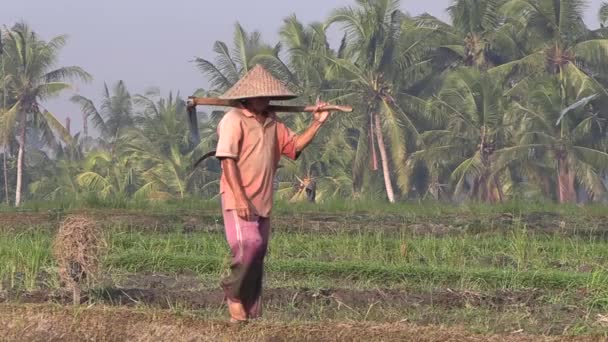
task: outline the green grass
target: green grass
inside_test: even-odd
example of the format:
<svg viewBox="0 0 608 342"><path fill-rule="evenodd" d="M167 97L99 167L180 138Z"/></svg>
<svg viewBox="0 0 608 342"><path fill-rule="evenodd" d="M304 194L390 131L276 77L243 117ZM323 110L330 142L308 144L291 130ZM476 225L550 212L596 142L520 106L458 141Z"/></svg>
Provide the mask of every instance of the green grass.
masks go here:
<svg viewBox="0 0 608 342"><path fill-rule="evenodd" d="M367 308L330 307L320 301L300 308L288 302L274 302L269 308L267 318L285 321L319 320L396 321L404 319L421 324L462 324L477 332L508 332L524 328L525 332L574 335L606 332L596 322L596 314L608 311L608 241L593 235L567 237L557 234L544 234L515 222L512 226L480 233L464 230L462 234L441 236L415 233L405 229L390 231L357 230L339 233L273 230L268 259L266 286L317 289L329 288L374 289L392 288L420 294L451 289L489 295L499 290L538 291L542 295L534 307L524 306L497 308L482 306L451 307L444 305L426 305L412 309L380 302ZM217 288L219 280L229 268L228 246L222 233L210 232L181 233L179 229L166 233L132 230L117 225L106 231L108 249L104 261L104 271L118 284L132 273L152 272L174 275L185 273L198 278L202 288ZM0 279L3 289L32 289L57 286L55 265L51 256L51 231L31 226L17 234L14 230L0 233ZM226 314L220 306L196 313L203 316L216 317ZM175 312L185 312L184 303L170 303ZM374 224L374 217L364 216L362 225ZM576 315L562 308L576 308ZM466 209L442 208L443 212ZM578 213L570 218L579 219L584 214ZM346 219L341 225L353 224ZM415 215L423 215L422 208Z"/></svg>
<svg viewBox="0 0 608 342"><path fill-rule="evenodd" d="M398 283L409 284L422 283L447 286L455 286L460 288L464 285L485 290L498 288L503 289L538 288L555 289L586 288L603 292L608 290L608 272L578 273L549 270L543 271L526 271L504 270L492 268L476 268L456 269L448 267L434 267L414 265L387 265L377 262L324 262L299 259L277 260L273 259L268 262L268 271L272 273L285 273L290 275L313 276L322 276L330 278L364 279L371 280L379 286L389 283ZM227 266L224 259L202 256L166 254L158 253L152 256L148 253L129 252L111 257L108 261L109 265L118 269L134 272L172 272L193 271L200 274L215 274L220 272Z"/></svg>
<svg viewBox="0 0 608 342"><path fill-rule="evenodd" d="M608 271L605 266L608 259L608 242L599 238L564 237L553 235L542 235L517 229L509 233L480 236L468 235L437 237L427 235L419 236L403 233L399 236L378 232L374 233L340 234L293 233L273 232L268 260L304 260L334 263L345 262L357 264L375 263L388 266L416 266L433 268L444 267L455 269L480 268L492 268L534 272L548 270L558 270L568 272L575 272L582 268L598 271ZM229 252L223 234L217 233L206 233L184 234L177 233L150 235L145 233L124 232L112 234L110 240L110 255L117 256L124 254L137 253L153 258L160 255L208 258L213 259L223 258Z"/></svg>
<svg viewBox="0 0 608 342"><path fill-rule="evenodd" d="M275 232L272 236L268 260L269 272L328 277L347 277L351 279L370 280L378 284L393 283L421 283L448 286L466 286L486 289L534 287L567 289L581 286L603 292L608 286L608 271L605 266L608 259L608 242L600 239L575 237L566 238L555 235L540 235L515 228L512 232L481 237L472 235L438 237L403 234L397 237L393 234L375 233L342 234L288 233ZM106 267L117 272L123 271L178 272L189 271L204 275L218 276L228 265L228 248L222 233L205 233L183 234L179 233L157 234L134 232L108 232L108 253L105 260ZM34 287L36 274L42 270L52 270L53 265L50 253L50 234L39 231L17 234L0 233L0 278L13 278L18 274L23 276L27 287Z"/></svg>
<svg viewBox="0 0 608 342"><path fill-rule="evenodd" d="M47 271L53 264L50 248L51 241L47 235L35 233L24 233L14 235L0 234L0 280L3 280L3 286L19 288L17 287L24 287L30 289L37 286L37 278L42 271Z"/></svg>

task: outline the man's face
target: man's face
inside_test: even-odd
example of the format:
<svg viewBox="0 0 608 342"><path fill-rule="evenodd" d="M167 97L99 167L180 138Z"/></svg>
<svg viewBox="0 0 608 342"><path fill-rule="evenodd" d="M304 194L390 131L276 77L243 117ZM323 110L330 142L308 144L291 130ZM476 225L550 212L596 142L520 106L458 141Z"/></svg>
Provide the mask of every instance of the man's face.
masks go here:
<svg viewBox="0 0 608 342"><path fill-rule="evenodd" d="M253 98L248 100L247 101L248 106L253 112L261 114L265 112L269 105L270 101L268 98Z"/></svg>

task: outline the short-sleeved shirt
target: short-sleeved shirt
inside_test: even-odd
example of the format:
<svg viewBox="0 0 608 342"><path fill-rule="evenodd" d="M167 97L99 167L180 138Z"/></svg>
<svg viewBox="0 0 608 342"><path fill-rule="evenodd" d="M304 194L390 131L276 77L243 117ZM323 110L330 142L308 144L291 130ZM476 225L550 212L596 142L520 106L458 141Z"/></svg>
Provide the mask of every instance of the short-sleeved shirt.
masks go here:
<svg viewBox="0 0 608 342"><path fill-rule="evenodd" d="M231 158L235 159L245 194L261 217L269 217L272 209L273 199L273 182L279 161L282 155L294 160L298 158L295 143L296 135L283 123L278 120L275 113L269 113L264 124L260 123L251 112L243 108L234 108L225 114L219 123L217 130L219 138L215 154L217 158ZM224 172L222 172L220 183L220 192L223 196L224 210L237 209L236 201Z"/></svg>

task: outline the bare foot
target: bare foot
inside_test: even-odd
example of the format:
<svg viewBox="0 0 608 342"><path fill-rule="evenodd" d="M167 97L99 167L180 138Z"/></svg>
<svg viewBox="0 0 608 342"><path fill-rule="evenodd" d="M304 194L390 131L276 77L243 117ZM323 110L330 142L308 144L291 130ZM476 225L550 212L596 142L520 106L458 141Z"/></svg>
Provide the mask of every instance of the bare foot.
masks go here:
<svg viewBox="0 0 608 342"><path fill-rule="evenodd" d="M243 322L247 321L247 315L243 305L241 303L233 302L229 300L228 301L228 306L231 318L231 323Z"/></svg>

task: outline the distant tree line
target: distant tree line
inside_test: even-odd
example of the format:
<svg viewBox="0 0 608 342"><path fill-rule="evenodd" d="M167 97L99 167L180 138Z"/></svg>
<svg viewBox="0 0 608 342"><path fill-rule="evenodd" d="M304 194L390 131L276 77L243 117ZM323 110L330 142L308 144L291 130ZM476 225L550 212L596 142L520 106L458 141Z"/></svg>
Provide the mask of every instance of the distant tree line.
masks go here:
<svg viewBox="0 0 608 342"><path fill-rule="evenodd" d="M428 14L411 16L401 11L399 0L357 0L355 6L336 8L326 20L304 25L294 14L283 19L279 42L266 43L258 31L248 31L237 22L232 43L217 41L213 46L214 55L197 58L194 63L211 86L196 95L215 96L221 94L257 63L264 66L301 96L296 102L311 103L319 96L325 101L353 105L355 113L335 114L312 145L296 162L284 160L278 176L277 196L295 201L306 198L298 182L315 179L317 200L332 198L360 198L389 200L428 199L447 201L478 201L492 203L521 199L545 199L560 202L603 202L608 198L608 28L608 3L603 4L598 14L602 27L592 31L583 21L584 0L454 0L448 8L451 24ZM79 66L54 67L66 36L43 40L24 22L2 31L0 138L3 153L2 196L6 202L19 206L24 199L49 200L63 198L111 201L118 204L134 200L157 200L216 197L218 190L219 164L211 159L195 169L192 163L216 146L216 125L224 112L199 113L201 143L194 147L189 139L184 98L179 93L162 96L157 88L133 96L122 81L104 87L104 99L99 103L78 95L71 99L81 107L84 125L76 134L43 106L44 101L69 88L72 81L90 81L93 77ZM311 118L303 114L280 115L293 130L302 131ZM337 26L342 38L338 47L329 46L327 30ZM90 123L98 134L94 138L89 131Z"/></svg>

